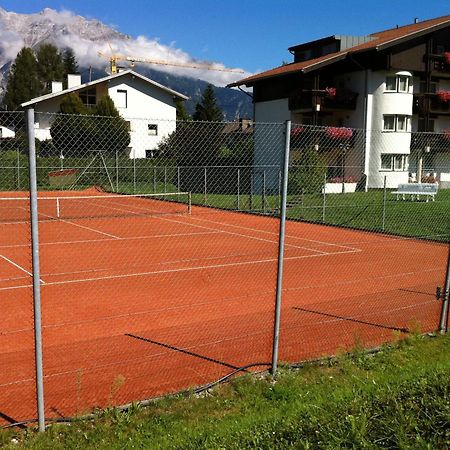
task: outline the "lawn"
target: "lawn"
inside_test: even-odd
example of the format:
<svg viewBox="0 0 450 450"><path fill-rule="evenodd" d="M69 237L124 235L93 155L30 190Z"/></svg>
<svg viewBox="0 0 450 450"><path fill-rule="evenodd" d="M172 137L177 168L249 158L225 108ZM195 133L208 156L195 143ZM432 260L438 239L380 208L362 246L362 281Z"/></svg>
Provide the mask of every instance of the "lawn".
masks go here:
<svg viewBox="0 0 450 450"><path fill-rule="evenodd" d="M74 449L78 448L95 449L153 448L164 449L240 449L247 448L270 449L335 449L339 448L370 449L394 448L399 449L442 449L450 447L450 336L429 336L411 335L405 339L381 348L376 353L365 353L356 348L353 352L296 368L282 367L276 379L265 373L255 376L248 375L200 393L191 392L153 402L146 407L135 404L125 410L110 409L83 420L77 420L64 424L49 425L45 434L37 434L35 430L7 429L0 433L0 445L7 449Z"/></svg>

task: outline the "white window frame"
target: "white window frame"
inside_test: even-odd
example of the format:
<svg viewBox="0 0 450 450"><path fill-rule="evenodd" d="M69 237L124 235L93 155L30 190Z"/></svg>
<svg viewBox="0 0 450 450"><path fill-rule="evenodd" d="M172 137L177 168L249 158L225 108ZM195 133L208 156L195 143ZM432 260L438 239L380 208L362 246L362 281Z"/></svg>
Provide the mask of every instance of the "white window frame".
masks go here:
<svg viewBox="0 0 450 450"><path fill-rule="evenodd" d="M409 93L411 82L412 75L407 72L402 72L394 75L387 75L385 81L385 92L392 93ZM395 88L388 88L388 79L394 80ZM406 85L404 89L401 89L401 80L404 80Z"/></svg>
<svg viewBox="0 0 450 450"><path fill-rule="evenodd" d="M409 168L409 155L405 154L381 154L380 161L380 171L406 172Z"/></svg>
<svg viewBox="0 0 450 450"><path fill-rule="evenodd" d="M402 114L384 114L383 117L383 132L407 132L410 130L410 126L411 116ZM393 128L386 128L387 122L387 118L393 118ZM403 121L403 127L400 128L399 123L400 125L401 121Z"/></svg>
<svg viewBox="0 0 450 450"><path fill-rule="evenodd" d="M117 107L123 109L127 109L128 105L127 90L123 89L118 89L117 92L116 96L117 102ZM124 105L120 102L124 99Z"/></svg>
<svg viewBox="0 0 450 450"><path fill-rule="evenodd" d="M158 134L158 125L156 124L148 124L147 128L147 132L149 136L157 136Z"/></svg>

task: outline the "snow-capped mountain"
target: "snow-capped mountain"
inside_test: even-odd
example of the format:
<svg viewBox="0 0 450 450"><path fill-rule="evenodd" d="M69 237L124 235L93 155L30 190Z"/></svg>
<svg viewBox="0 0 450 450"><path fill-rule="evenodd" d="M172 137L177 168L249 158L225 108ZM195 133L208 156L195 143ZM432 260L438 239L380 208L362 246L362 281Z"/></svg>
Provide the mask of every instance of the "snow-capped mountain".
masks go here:
<svg viewBox="0 0 450 450"><path fill-rule="evenodd" d="M150 59L187 63L199 62L183 51L172 46L163 45L158 40L140 36L134 39L95 19L87 19L68 11L57 11L47 8L36 14L21 14L6 11L0 7L0 97L2 97L11 63L22 47L37 48L42 42L49 42L61 49L71 47L75 52L80 68L92 68L91 73L104 74L108 67L108 60L99 56L99 52L108 55L114 53ZM187 103L188 110L192 110L207 82L217 86L223 86L245 75L228 72L190 69L179 67L140 65L134 69L160 82L164 78L169 81L170 87L191 97L191 101ZM217 87L216 92L219 104L224 109L227 119L251 116L251 99L243 93ZM223 68L223 65L218 63L217 68Z"/></svg>

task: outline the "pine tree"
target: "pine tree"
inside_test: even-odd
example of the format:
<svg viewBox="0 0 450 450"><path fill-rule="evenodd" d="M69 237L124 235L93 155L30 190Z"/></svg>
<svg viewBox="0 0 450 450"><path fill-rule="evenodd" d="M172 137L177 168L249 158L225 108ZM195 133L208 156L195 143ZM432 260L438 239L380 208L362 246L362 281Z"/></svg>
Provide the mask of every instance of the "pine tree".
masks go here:
<svg viewBox="0 0 450 450"><path fill-rule="evenodd" d="M9 110L16 110L20 108L20 104L38 96L42 94L42 85L39 79L37 61L33 52L30 48L24 47L18 54L11 68L5 94L3 101L4 106Z"/></svg>
<svg viewBox="0 0 450 450"><path fill-rule="evenodd" d="M65 77L66 78L68 74L74 74L78 72L78 66L76 58L73 50L69 47L68 47L63 50L62 55L64 69L64 73Z"/></svg>
<svg viewBox="0 0 450 450"><path fill-rule="evenodd" d="M222 110L218 107L215 94L213 88L213 86L209 84L203 93L201 101L197 104L195 108L195 112L193 118L196 121L202 121L219 122L223 121L224 117Z"/></svg>
<svg viewBox="0 0 450 450"><path fill-rule="evenodd" d="M64 66L62 57L56 46L48 43L44 43L38 48L36 55L38 66L38 75L44 87L45 94L51 92L51 81L63 81L64 73Z"/></svg>
<svg viewBox="0 0 450 450"><path fill-rule="evenodd" d="M178 98L175 100L176 112L176 119L179 121L191 121L192 119L186 108L184 101Z"/></svg>

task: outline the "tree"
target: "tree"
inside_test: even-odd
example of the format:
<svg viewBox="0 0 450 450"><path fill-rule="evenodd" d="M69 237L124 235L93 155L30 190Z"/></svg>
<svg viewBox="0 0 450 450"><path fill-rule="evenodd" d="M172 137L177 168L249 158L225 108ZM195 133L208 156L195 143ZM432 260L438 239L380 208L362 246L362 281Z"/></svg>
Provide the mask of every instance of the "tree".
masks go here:
<svg viewBox="0 0 450 450"><path fill-rule="evenodd" d="M200 121L219 122L223 121L224 117L222 110L217 106L216 97L213 88L213 86L209 84L206 88L202 95L201 101L197 104L195 108L195 112L193 118L196 121Z"/></svg>
<svg viewBox="0 0 450 450"><path fill-rule="evenodd" d="M68 74L74 74L78 72L78 66L77 61L75 55L73 51L70 47L68 47L63 50L62 55L64 71L65 78L66 78Z"/></svg>
<svg viewBox="0 0 450 450"><path fill-rule="evenodd" d="M106 95L100 99L94 110L94 114L99 115L97 116L116 117L120 117L120 115L116 107L115 106L113 101L109 95Z"/></svg>
<svg viewBox="0 0 450 450"><path fill-rule="evenodd" d="M77 94L72 93L66 96L61 105L61 111L67 114L56 117L50 131L54 146L65 156L82 156L89 152L102 152L113 155L126 149L130 142L129 130L126 121L121 117L112 100L109 96L104 96L92 111L88 110L82 103Z"/></svg>
<svg viewBox="0 0 450 450"><path fill-rule="evenodd" d="M64 114L72 114L85 115L89 112L86 106L82 102L79 97L76 93L70 93L65 95L60 105L60 112Z"/></svg>
<svg viewBox="0 0 450 450"><path fill-rule="evenodd" d="M295 158L289 171L288 186L289 193L294 195L304 193L308 194L315 193L319 193L323 187L325 175L327 170L326 164L312 144L302 148L299 156Z"/></svg>
<svg viewBox="0 0 450 450"><path fill-rule="evenodd" d="M40 80L44 87L44 93L48 93L51 92L51 81L63 81L64 75L64 66L62 57L57 47L49 43L45 43L40 45L37 51L36 56L38 66L38 75Z"/></svg>
<svg viewBox="0 0 450 450"><path fill-rule="evenodd" d="M175 100L176 112L176 119L179 121L191 121L192 119L185 106L184 100L178 98Z"/></svg>
<svg viewBox="0 0 450 450"><path fill-rule="evenodd" d="M42 94L42 85L39 78L38 73L37 61L33 52L30 48L24 47L18 54L11 68L6 88L6 92L3 101L5 107L9 110L16 110L20 108L20 104L38 96Z"/></svg>

